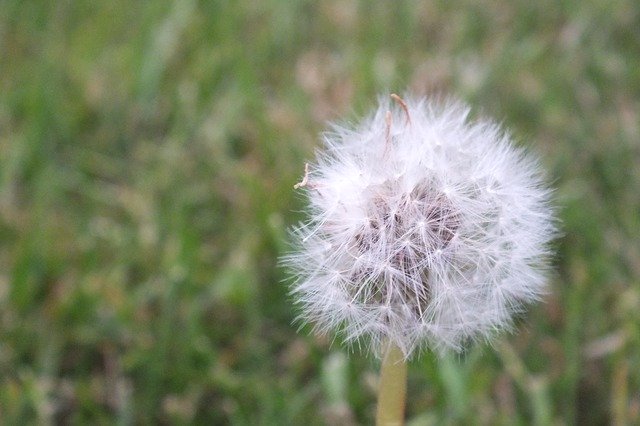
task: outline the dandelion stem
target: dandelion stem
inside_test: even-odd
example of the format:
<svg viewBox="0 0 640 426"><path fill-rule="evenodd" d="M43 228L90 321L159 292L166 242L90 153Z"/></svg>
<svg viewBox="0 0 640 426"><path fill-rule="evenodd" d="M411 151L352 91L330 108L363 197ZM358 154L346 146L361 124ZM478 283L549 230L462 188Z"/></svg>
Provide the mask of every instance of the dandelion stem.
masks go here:
<svg viewBox="0 0 640 426"><path fill-rule="evenodd" d="M376 421L376 426L399 426L404 424L404 414L406 390L407 371L407 367L404 355L397 345L390 342L382 362L378 394L378 405Z"/></svg>
<svg viewBox="0 0 640 426"><path fill-rule="evenodd" d="M392 115L391 111L387 111L385 118L386 126L386 132L385 136L386 140L385 149L385 155L387 151L387 150L391 144L391 133L392 119Z"/></svg>

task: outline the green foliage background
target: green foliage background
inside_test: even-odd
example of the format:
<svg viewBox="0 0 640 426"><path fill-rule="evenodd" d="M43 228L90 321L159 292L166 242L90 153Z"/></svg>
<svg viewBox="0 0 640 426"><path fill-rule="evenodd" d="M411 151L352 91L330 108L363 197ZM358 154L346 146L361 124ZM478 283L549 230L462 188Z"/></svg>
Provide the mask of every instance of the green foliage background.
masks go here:
<svg viewBox="0 0 640 426"><path fill-rule="evenodd" d="M292 190L328 119L354 118L372 107L378 94L409 90L426 94L454 94L470 102L480 113L500 118L524 144L540 154L555 183L564 226L551 292L545 302L532 308L513 335L439 361L430 353L411 364L407 416L411 424L629 424L640 422L640 3L632 0L474 2L240 0L236 1L30 1L0 0L0 416L3 424L371 424L375 407L376 363L357 353L349 354L326 338L296 332L295 315L276 258L286 250L286 228L299 220L303 199Z"/></svg>

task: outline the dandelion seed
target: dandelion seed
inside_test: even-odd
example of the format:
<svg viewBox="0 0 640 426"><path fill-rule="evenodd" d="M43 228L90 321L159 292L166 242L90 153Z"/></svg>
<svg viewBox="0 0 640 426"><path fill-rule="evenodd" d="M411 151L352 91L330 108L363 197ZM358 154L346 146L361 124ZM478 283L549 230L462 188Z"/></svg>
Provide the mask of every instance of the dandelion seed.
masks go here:
<svg viewBox="0 0 640 426"><path fill-rule="evenodd" d="M491 120L469 120L469 107L452 101L441 104L411 97L404 100L393 94L394 104L383 98L377 110L355 127L333 126L333 131L324 135L325 145L314 163L306 164L304 177L296 187L305 189L309 200L308 220L293 231L295 250L284 259L295 276L291 292L301 311L300 318L320 331L337 333L348 343L367 346L376 356L382 356L389 341L398 347L406 359L427 348L435 351L460 350L470 341L490 338L497 331L510 327L512 315L544 294L549 256L549 243L556 231L549 191L536 158L514 146L508 133Z"/></svg>

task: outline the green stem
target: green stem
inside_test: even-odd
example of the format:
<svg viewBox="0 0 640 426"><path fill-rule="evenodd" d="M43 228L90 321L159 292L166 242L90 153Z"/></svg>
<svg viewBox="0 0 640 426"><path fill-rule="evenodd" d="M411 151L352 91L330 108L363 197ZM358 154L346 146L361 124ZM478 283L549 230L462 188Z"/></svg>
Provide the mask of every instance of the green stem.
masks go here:
<svg viewBox="0 0 640 426"><path fill-rule="evenodd" d="M394 343L389 343L388 347L381 366L381 373L378 394L378 405L376 421L376 426L399 426L404 424L404 414L406 390L407 371L407 367L403 353Z"/></svg>

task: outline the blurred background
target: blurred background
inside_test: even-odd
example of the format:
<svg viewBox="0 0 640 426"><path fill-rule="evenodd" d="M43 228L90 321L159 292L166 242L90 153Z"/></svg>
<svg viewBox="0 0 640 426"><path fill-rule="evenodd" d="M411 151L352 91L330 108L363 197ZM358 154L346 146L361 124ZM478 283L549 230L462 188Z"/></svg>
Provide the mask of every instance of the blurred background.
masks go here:
<svg viewBox="0 0 640 426"><path fill-rule="evenodd" d="M303 198L291 188L312 156L328 120L354 119L374 106L378 94L409 91L429 95L454 95L469 102L477 113L495 117L512 130L520 144L539 154L556 188L565 235L555 243L559 252L548 298L528 311L514 334L441 360L428 353L410 365L407 417L411 425L448 424L639 424L640 408L640 3L634 0L476 2L239 0L235 1L5 1L0 1L0 416L3 424L112 424L353 425L373 422L378 363L293 324L295 314L277 257L287 250L287 228L302 219Z"/></svg>

